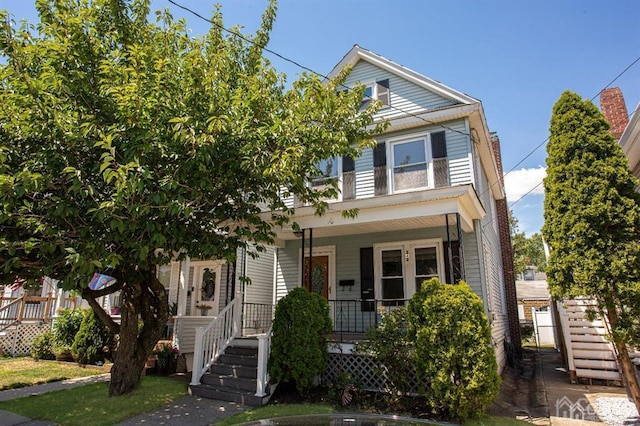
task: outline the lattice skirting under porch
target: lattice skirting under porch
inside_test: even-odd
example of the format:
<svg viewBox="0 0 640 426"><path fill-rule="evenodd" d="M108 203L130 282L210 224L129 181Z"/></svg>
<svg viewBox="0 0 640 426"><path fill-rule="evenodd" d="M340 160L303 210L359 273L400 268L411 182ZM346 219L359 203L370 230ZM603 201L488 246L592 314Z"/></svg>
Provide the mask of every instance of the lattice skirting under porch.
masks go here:
<svg viewBox="0 0 640 426"><path fill-rule="evenodd" d="M51 329L51 323L29 323L27 324L18 324L10 327L4 331L3 335L0 335L0 349L5 355L18 356L24 356L30 354L33 340L39 335Z"/></svg>
<svg viewBox="0 0 640 426"><path fill-rule="evenodd" d="M330 353L327 368L323 377L324 382L329 383L337 379L341 374L346 373L350 374L353 379L367 391L383 392L389 390L389 385L386 367L379 368L375 360L370 356L359 354L350 354ZM411 392L417 392L418 386L415 370L411 367L410 378Z"/></svg>

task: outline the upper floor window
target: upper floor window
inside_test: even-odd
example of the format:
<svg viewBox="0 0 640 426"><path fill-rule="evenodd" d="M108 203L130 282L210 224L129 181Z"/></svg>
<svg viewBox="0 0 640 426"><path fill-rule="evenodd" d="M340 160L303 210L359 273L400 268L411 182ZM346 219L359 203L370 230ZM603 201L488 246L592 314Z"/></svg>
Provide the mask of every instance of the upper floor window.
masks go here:
<svg viewBox="0 0 640 426"><path fill-rule="evenodd" d="M383 79L366 85L361 104L360 109L364 109L370 104L373 99L376 99L380 101L383 107L390 105L390 92L389 79Z"/></svg>
<svg viewBox="0 0 640 426"><path fill-rule="evenodd" d="M391 157L390 178L391 192L401 192L415 189L440 187L449 185L449 180L445 132L435 132L430 134L405 137L401 139L389 140L388 145L388 152Z"/></svg>
<svg viewBox="0 0 640 426"><path fill-rule="evenodd" d="M316 165L320 171L320 175L313 179L311 183L312 187L322 186L327 184L328 180L333 179L337 179L339 176L339 159L333 158L322 160Z"/></svg>
<svg viewBox="0 0 640 426"><path fill-rule="evenodd" d="M394 191L400 191L428 186L427 147L425 138L398 142L391 144L393 163L393 168L392 172L393 180L393 187Z"/></svg>

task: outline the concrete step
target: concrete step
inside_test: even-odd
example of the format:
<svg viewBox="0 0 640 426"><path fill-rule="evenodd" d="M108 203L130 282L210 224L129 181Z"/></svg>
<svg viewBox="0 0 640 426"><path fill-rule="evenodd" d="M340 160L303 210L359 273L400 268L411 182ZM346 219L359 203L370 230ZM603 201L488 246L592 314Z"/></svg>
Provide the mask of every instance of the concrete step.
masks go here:
<svg viewBox="0 0 640 426"><path fill-rule="evenodd" d="M230 346L237 347L244 347L257 348L258 346L258 342L257 338L253 337L244 337L240 338L235 338Z"/></svg>
<svg viewBox="0 0 640 426"><path fill-rule="evenodd" d="M224 401L234 402L251 406L261 406L266 404L271 397L271 393L264 397L259 397L255 396L255 391L248 391L224 389L224 390L205 384L199 385L190 385L189 390L189 394L211 399L216 399Z"/></svg>
<svg viewBox="0 0 640 426"><path fill-rule="evenodd" d="M257 368L238 365L225 364L215 363L210 369L210 373L225 376L230 376L240 378L244 378L257 379Z"/></svg>
<svg viewBox="0 0 640 426"><path fill-rule="evenodd" d="M256 388L256 379L235 377L231 375L206 374L200 379L202 384L210 385L212 387L223 389L227 389L251 391L255 392Z"/></svg>
<svg viewBox="0 0 640 426"><path fill-rule="evenodd" d="M230 345L225 350L225 354L231 355L252 356L257 357L258 351L258 347L252 347L240 346Z"/></svg>
<svg viewBox="0 0 640 426"><path fill-rule="evenodd" d="M250 356L231 354L225 353L219 356L216 363L231 365L236 365L250 367L257 367L258 364L257 355Z"/></svg>

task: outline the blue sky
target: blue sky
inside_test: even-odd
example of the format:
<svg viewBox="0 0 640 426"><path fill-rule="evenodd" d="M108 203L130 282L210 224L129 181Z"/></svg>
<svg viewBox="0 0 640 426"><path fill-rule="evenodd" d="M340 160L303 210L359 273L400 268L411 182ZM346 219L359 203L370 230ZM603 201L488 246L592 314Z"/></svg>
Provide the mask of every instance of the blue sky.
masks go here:
<svg viewBox="0 0 640 426"><path fill-rule="evenodd" d="M543 146L523 161L524 157L547 138L552 106L564 90L572 90L586 98L592 98L640 55L640 2L636 0L540 0L532 1L456 0L281 0L269 48L323 74L327 74L353 45L357 44L482 101L490 129L500 136L505 172L515 168L507 177L509 199L512 203L537 184L544 174L546 152ZM241 25L250 33L257 28L267 0L220 0L226 26ZM529 234L538 231L542 225L542 187L512 206L522 230ZM639 61L612 85L622 88L630 114L640 102L640 65ZM0 0L0 9L8 9L15 18L38 22L32 0ZM169 8L176 17L185 17L196 35L209 29L207 23L163 0L152 0L153 8ZM212 3L202 0L175 0L206 17L211 15ZM293 80L302 70L278 58L267 55L277 69Z"/></svg>

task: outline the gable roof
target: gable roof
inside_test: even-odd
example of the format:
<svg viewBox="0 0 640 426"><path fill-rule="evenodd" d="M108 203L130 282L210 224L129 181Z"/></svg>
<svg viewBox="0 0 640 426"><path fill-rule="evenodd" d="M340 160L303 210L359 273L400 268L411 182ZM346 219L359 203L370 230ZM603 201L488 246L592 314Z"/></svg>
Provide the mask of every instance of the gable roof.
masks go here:
<svg viewBox="0 0 640 426"><path fill-rule="evenodd" d="M326 77L325 81L335 78L344 67L349 66L353 67L362 60L407 80L426 90L430 91L446 99L450 99L457 104L451 109L443 109L439 111L427 111L417 114L409 114L411 119L425 117L421 119L433 123L439 121L432 115L443 114L450 117L453 109L468 117L472 132L477 136L477 140L470 135L468 136L477 143L477 152L490 182L501 182L501 177L494 153L481 101L449 87L443 84L396 63L356 44L350 50ZM490 189L496 199L504 199L506 195L503 185L491 184ZM393 118L394 123L398 124L407 117Z"/></svg>
<svg viewBox="0 0 640 426"><path fill-rule="evenodd" d="M408 68L398 64L371 51L361 47L356 44L352 48L332 70L328 75L328 79L333 79L346 66L355 66L360 60L364 60L416 84L441 96L459 103L466 104L472 104L479 103L480 101L463 93L453 89L437 81L420 74Z"/></svg>

